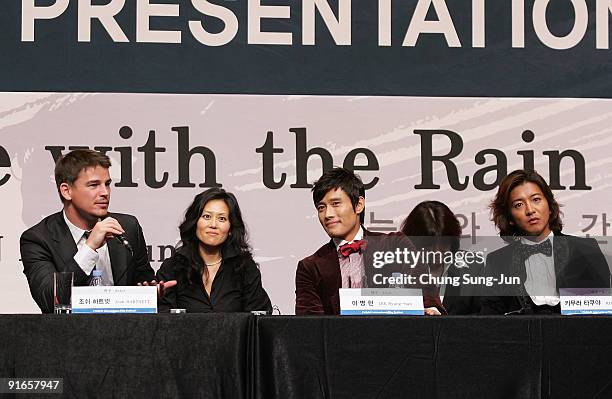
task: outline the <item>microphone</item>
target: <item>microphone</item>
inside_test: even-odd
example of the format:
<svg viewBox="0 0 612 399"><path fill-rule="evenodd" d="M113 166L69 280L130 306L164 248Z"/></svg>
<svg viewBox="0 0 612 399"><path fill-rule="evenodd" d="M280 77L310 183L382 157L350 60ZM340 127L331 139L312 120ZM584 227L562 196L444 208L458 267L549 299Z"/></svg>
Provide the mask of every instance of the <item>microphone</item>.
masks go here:
<svg viewBox="0 0 612 399"><path fill-rule="evenodd" d="M133 249L131 245L124 235L123 234L119 234L117 235L113 235L125 248L129 250L132 255L133 255Z"/></svg>
<svg viewBox="0 0 612 399"><path fill-rule="evenodd" d="M129 250L132 255L134 251L133 248L127 239L123 234L113 234L113 237L119 241L125 248ZM100 222L101 221L108 217L110 215L108 214L100 218Z"/></svg>

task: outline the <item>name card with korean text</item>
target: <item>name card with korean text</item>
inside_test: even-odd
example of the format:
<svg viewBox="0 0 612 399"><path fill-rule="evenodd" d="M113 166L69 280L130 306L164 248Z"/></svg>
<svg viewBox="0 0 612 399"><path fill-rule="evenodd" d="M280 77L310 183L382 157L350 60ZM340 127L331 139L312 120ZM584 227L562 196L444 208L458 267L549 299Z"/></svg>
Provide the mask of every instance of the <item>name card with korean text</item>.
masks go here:
<svg viewBox="0 0 612 399"><path fill-rule="evenodd" d="M559 289L560 293L561 315L570 315L587 314L591 315L598 314L612 314L612 290L605 288L600 289L584 288L577 288L575 289L570 288L566 289Z"/></svg>
<svg viewBox="0 0 612 399"><path fill-rule="evenodd" d="M368 288L364 289L354 288L340 289L340 315L424 315L424 309L422 291L421 289L390 288Z"/></svg>
<svg viewBox="0 0 612 399"><path fill-rule="evenodd" d="M83 287L74 287L72 294L72 313L157 313L157 287L147 286L85 286Z"/></svg>

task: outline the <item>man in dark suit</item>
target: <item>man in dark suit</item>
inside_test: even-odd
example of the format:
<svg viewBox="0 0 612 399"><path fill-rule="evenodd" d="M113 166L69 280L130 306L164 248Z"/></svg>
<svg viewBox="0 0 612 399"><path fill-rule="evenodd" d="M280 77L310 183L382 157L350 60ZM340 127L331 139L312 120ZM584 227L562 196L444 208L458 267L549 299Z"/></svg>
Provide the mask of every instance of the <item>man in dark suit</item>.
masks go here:
<svg viewBox="0 0 612 399"><path fill-rule="evenodd" d="M136 218L129 215L109 213L111 179L109 174L110 160L107 156L91 150L75 150L60 158L55 166L55 179L59 194L63 204L63 210L46 218L22 234L20 242L21 255L32 296L43 313L52 313L54 308L53 297L53 272L74 272L74 285L88 285L93 269L102 270L102 280L108 285L135 285L142 282L148 282L154 280L154 273L150 265L142 230Z"/></svg>
<svg viewBox="0 0 612 399"><path fill-rule="evenodd" d="M378 249L408 248L413 251L414 247L406 237L398 235L390 236L369 232L362 226L365 203L365 190L362 182L354 173L342 168L335 168L323 174L313 187L313 201L317 210L320 223L331 239L312 255L301 260L298 264L296 274L296 300L295 311L297 315L320 314L327 314L331 315L340 313L339 288L362 288L379 286L374 278L375 271L371 267L371 247L376 245ZM444 311L437 294L424 290L424 304L428 314L439 314ZM415 274L421 269L416 267L410 270ZM391 275L391 271L387 266L387 276Z"/></svg>
<svg viewBox="0 0 612 399"><path fill-rule="evenodd" d="M577 237L567 236L561 233L562 225L560 209L549 186L539 174L532 170L516 170L504 178L491 205L494 220L502 238L510 244L486 256L485 276L499 280L503 277L518 277L519 282L515 285L511 280L501 286L495 285L485 290L486 295L481 302L481 314L519 314L560 313L559 288L608 288L610 284L610 271L606 261L595 240Z"/></svg>
<svg viewBox="0 0 612 399"><path fill-rule="evenodd" d="M492 276L500 280L501 276L518 276L522 284L490 289L495 295L486 296L482 301L481 314L521 314L544 313L559 313L560 309L556 298L554 303L542 303L540 298L544 298L541 286L534 286L531 290L525 289L525 284L528 280L528 270L531 254L525 254L522 246L529 245L517 240L487 256L487 276ZM550 250L544 256L550 257L554 267L553 280L557 291L561 288L608 288L610 284L610 271L604 256L599 248L595 239L589 238L583 238L565 235L560 232L554 232L554 237L547 238L552 241ZM528 292L532 291L533 295Z"/></svg>

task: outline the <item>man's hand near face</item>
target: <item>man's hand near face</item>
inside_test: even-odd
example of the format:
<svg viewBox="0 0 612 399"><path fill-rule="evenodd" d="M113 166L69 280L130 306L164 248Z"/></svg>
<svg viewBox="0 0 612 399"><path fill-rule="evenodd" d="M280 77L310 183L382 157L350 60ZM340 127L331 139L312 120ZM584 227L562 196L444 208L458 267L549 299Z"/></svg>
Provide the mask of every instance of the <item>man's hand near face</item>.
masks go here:
<svg viewBox="0 0 612 399"><path fill-rule="evenodd" d="M96 250L103 246L106 243L107 239L114 237L116 235L120 235L125 233L124 229L121 226L117 220L111 217L106 218L97 222L93 228L90 232L89 236L86 241L86 245L88 245L91 249Z"/></svg>

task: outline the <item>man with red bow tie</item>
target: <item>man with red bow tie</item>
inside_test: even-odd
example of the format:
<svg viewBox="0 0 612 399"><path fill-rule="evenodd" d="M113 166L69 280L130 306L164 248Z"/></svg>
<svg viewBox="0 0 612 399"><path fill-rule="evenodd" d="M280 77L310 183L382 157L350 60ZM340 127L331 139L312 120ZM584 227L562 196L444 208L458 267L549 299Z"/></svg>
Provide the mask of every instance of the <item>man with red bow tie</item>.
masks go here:
<svg viewBox="0 0 612 399"><path fill-rule="evenodd" d="M400 242L414 250L412 244L407 238L396 235L392 237L379 233L370 232L362 227L365 204L365 190L361 179L352 172L343 168L335 168L322 175L312 188L313 201L317 210L319 221L331 240L312 255L301 260L298 264L296 274L296 302L295 311L296 315L321 314L340 314L339 288L372 288L380 286L373 283L372 275L371 258L367 255L368 239L372 248L375 244L377 249L389 237L389 242ZM445 313L437 295L433 295L425 289L424 302L426 308L432 308L427 313L436 314ZM386 272L390 277L392 269L387 268ZM415 271L421 270L417 267L410 270Z"/></svg>

